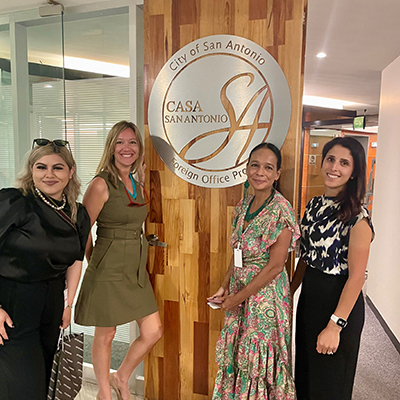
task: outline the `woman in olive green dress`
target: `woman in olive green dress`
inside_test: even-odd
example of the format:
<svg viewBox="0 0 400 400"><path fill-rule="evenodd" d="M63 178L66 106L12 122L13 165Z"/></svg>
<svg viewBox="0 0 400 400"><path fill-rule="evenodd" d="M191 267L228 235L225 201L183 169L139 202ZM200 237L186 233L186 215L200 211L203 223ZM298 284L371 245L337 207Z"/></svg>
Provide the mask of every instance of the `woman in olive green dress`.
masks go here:
<svg viewBox="0 0 400 400"><path fill-rule="evenodd" d="M138 172L139 178L145 178L142 166L143 158L143 146L139 130L132 122L120 121L109 132L102 158L96 172L96 176L90 184L85 194L83 202L90 216L92 226L97 220L97 237L94 248L91 235L86 248L86 256L89 264L84 277L76 308L75 320L79 325L96 326L92 349L92 361L99 389L97 400L111 400L111 386L115 391L119 400L133 399L128 390L128 380L133 371L162 336L162 327L153 292L146 269L147 253L147 242L142 229L142 225L147 215L147 210L143 183L133 179L132 174ZM134 320L138 321L140 336L132 343L124 360L115 374L110 374L111 346L117 326Z"/></svg>

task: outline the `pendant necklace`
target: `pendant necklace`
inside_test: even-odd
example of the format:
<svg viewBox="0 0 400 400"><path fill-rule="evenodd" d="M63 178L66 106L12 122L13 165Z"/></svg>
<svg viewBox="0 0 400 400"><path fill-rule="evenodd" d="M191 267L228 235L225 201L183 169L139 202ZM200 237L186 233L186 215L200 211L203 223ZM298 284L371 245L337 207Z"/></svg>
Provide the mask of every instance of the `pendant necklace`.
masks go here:
<svg viewBox="0 0 400 400"><path fill-rule="evenodd" d="M266 206L270 203L273 198L275 193L275 189L273 188L271 193L270 195L258 209L252 213L250 213L250 210L253 202L255 198L255 195L253 198L250 203L246 213L245 218L244 217L245 222L249 222L261 212L265 206Z"/></svg>
<svg viewBox="0 0 400 400"><path fill-rule="evenodd" d="M66 204L66 197L64 193L62 195L63 204L61 206L57 206L45 197L39 189L35 186L35 190L36 192L43 202L52 208L57 211L63 210Z"/></svg>

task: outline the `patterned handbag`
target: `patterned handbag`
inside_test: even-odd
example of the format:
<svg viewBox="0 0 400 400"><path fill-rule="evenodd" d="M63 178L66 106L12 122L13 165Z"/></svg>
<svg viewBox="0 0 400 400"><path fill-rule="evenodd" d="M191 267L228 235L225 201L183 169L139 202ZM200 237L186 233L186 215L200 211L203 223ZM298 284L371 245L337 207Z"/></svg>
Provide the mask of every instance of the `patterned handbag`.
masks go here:
<svg viewBox="0 0 400 400"><path fill-rule="evenodd" d="M49 387L48 391L47 400L71 400L75 398L80 390L82 385L83 346L84 336L83 338L83 333L71 333L67 335L64 335L64 330L61 330L59 342L54 357Z"/></svg>

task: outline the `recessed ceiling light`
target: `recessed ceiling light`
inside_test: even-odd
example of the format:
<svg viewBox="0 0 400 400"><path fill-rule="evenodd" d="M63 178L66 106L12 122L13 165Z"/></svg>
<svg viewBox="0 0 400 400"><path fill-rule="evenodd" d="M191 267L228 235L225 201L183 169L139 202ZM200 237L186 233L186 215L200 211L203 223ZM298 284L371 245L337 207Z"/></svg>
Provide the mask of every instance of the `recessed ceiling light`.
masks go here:
<svg viewBox="0 0 400 400"><path fill-rule="evenodd" d="M325 58L326 57L326 53L322 52L319 53L315 56L318 58Z"/></svg>

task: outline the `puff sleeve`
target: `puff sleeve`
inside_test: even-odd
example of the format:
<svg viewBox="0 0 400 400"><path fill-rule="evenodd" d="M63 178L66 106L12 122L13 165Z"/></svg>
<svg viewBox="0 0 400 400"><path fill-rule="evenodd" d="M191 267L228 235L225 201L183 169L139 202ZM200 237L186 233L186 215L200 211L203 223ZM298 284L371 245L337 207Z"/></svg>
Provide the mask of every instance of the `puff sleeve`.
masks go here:
<svg viewBox="0 0 400 400"><path fill-rule="evenodd" d="M24 196L17 188L13 188L0 189L0 246L5 240L8 233L15 227L21 226L25 217L27 213L27 203Z"/></svg>
<svg viewBox="0 0 400 400"><path fill-rule="evenodd" d="M91 228L90 223L90 218L88 213L86 209L83 205L79 203L78 206L78 212L76 225L79 236L81 247L79 256L77 259L83 262L85 251L86 245L89 233Z"/></svg>

